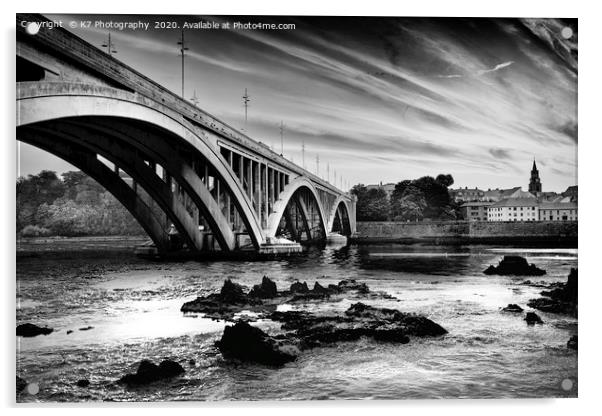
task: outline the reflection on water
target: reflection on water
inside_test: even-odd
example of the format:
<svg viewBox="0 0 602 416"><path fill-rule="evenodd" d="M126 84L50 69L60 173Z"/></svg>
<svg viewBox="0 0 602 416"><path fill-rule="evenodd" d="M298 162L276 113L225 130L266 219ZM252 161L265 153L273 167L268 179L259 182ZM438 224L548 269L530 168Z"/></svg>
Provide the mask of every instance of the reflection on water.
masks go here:
<svg viewBox="0 0 602 416"><path fill-rule="evenodd" d="M577 322L570 317L541 313L544 326L527 326L520 316L499 311L510 302L526 307L527 300L536 297L541 289L521 284L525 279L518 277L486 276L481 272L506 254L520 254L549 273L538 279L548 282L565 281L571 267L577 267L577 251L564 249L513 249L482 246L456 246L390 245L332 247L308 250L304 255L275 261L149 263L129 255L64 253L58 255L22 258L17 262L18 294L17 322L30 322L55 328L55 332L47 336L17 339L17 373L28 381L40 383L40 391L36 396L22 395L19 401L293 399L488 397L574 397L577 393L577 355L565 347L570 336L577 333ZM401 300L370 300L370 304L424 314L446 328L450 334L440 339L414 339L404 346L364 340L303 352L297 361L278 369L246 364L234 364L224 361L212 343L220 337L224 324L195 315L186 318L178 311L182 303L218 290L228 276L249 288L265 275L270 276L283 289L298 279L327 284L350 278L366 282L374 290L384 290ZM142 357L157 361L170 357L184 364L185 377L131 391L113 383L126 372L133 371ZM345 300L334 303L295 306L309 310L344 311L353 302ZM277 331L279 325L269 322L256 323L268 331ZM574 386L567 392L560 387L563 379L572 379ZM90 388L75 387L77 379L90 379Z"/></svg>

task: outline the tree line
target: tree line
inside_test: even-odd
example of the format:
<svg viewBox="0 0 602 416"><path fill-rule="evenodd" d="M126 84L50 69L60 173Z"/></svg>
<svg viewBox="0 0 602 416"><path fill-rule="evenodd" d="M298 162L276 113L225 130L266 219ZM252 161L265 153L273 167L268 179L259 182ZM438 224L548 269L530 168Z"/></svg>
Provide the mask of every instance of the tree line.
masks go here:
<svg viewBox="0 0 602 416"><path fill-rule="evenodd" d="M390 195L380 187L368 189L364 184L357 184L351 189L351 193L357 197L356 216L357 221L394 221L455 220L460 218L458 206L450 196L448 188L454 183L452 175L446 174L439 174L436 178L425 176L418 179L399 181Z"/></svg>
<svg viewBox="0 0 602 416"><path fill-rule="evenodd" d="M25 237L46 236L81 236L104 235L144 235L144 231L121 203L93 179L80 171L72 171L64 173L59 177L54 171L44 170L38 174L18 178L16 184L16 226L18 234Z"/></svg>

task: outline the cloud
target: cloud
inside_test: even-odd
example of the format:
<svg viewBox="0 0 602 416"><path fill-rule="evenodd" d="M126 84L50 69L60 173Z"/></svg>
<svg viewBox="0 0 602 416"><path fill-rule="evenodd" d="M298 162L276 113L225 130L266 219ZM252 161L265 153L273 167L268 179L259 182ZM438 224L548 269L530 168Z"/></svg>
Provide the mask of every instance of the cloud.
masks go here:
<svg viewBox="0 0 602 416"><path fill-rule="evenodd" d="M485 70L478 71L478 76L483 75L487 73L494 72L507 67L515 63L512 61L508 61L510 62L505 62L497 65L493 68Z"/></svg>
<svg viewBox="0 0 602 416"><path fill-rule="evenodd" d="M508 149L498 148L491 148L493 149L489 149L489 153L494 157L497 159L511 159L513 158L512 154L512 150Z"/></svg>

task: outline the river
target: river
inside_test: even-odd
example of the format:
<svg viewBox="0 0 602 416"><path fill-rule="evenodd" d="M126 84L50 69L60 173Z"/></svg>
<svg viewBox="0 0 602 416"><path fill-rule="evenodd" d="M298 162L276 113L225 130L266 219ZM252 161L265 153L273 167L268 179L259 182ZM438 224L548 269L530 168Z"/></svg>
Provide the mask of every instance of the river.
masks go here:
<svg viewBox="0 0 602 416"><path fill-rule="evenodd" d="M504 254L520 254L547 272L546 276L533 278L547 283L565 281L571 267L577 267L577 249L473 246L379 245L334 247L307 250L303 255L275 261L153 262L135 258L129 249L86 248L64 250L51 243L37 247L35 255L17 256L17 323L29 322L56 329L51 335L17 339L17 374L36 387L17 396L18 402L99 401L384 399L576 397L578 388L577 353L565 347L568 339L577 332L577 320L566 316L538 312L545 324L528 326L520 315L499 311L509 303L517 303L528 311L527 300L538 297L541 288L522 284L524 277L485 276L482 272L489 264L496 264ZM442 338L414 338L406 345L382 343L367 339L304 351L297 360L280 368L226 362L212 343L220 337L225 322L209 320L197 315L185 316L178 310L183 303L219 290L226 277L250 288L266 274L283 290L296 280L326 284L352 278L367 283L371 289L385 291L401 300L372 300L365 303L423 314L450 331ZM157 362L167 358L179 361L187 371L182 377L130 390L113 382L128 372L135 372L137 363L144 358ZM298 306L310 310L321 308L344 311L353 302L345 301ZM269 332L279 327L271 322L254 323ZM78 379L88 379L91 385L84 388L75 386Z"/></svg>

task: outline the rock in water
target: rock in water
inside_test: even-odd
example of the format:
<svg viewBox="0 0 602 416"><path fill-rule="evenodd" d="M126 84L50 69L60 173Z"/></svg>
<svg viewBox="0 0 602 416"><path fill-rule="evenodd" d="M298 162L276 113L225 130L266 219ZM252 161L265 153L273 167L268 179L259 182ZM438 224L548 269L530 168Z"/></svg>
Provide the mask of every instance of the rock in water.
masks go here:
<svg viewBox="0 0 602 416"><path fill-rule="evenodd" d="M23 391L26 387L28 383L27 382L27 381L23 379L18 376L16 376L16 392L19 393Z"/></svg>
<svg viewBox="0 0 602 416"><path fill-rule="evenodd" d="M523 308L516 304L509 304L501 310L508 312L518 313L523 312Z"/></svg>
<svg viewBox="0 0 602 416"><path fill-rule="evenodd" d="M306 282L301 283L297 281L290 286L290 292L293 293L308 293L309 289Z"/></svg>
<svg viewBox="0 0 602 416"><path fill-rule="evenodd" d="M538 324L543 324L543 322L539 316L536 313L532 312L527 312L525 319L525 320L529 325Z"/></svg>
<svg viewBox="0 0 602 416"><path fill-rule="evenodd" d="M249 297L253 297L265 299L269 299L274 298L278 296L277 287L275 283L270 279L266 276L263 276L261 284L254 286L251 290L248 295Z"/></svg>
<svg viewBox="0 0 602 416"><path fill-rule="evenodd" d="M269 365L279 366L296 359L293 347L280 345L277 340L271 337L259 328L254 327L243 321L239 321L234 325L225 327L222 337L216 344L223 356L227 358L234 358L242 361L253 362Z"/></svg>
<svg viewBox="0 0 602 416"><path fill-rule="evenodd" d="M572 268L569 274L566 284L562 284L558 287L548 291L542 291L541 293L542 297L537 299L531 299L527 305L531 307L545 312L569 314L577 317L578 303L578 290L577 269Z"/></svg>
<svg viewBox="0 0 602 416"><path fill-rule="evenodd" d="M330 293L329 290L324 287L318 282L316 281L312 290L315 294L321 294L326 295Z"/></svg>
<svg viewBox="0 0 602 416"><path fill-rule="evenodd" d="M148 360L142 360L135 374L126 374L117 382L131 386L143 385L170 378L177 376L185 372L181 365L176 362L170 360L166 360L157 365Z"/></svg>
<svg viewBox="0 0 602 416"><path fill-rule="evenodd" d="M504 256L497 267L493 266L489 266L484 272L485 274L490 275L494 274L501 275L513 275L540 276L546 274L545 270L537 268L534 264L529 264L526 259L520 256Z"/></svg>
<svg viewBox="0 0 602 416"><path fill-rule="evenodd" d="M44 327L40 327L36 325L29 323L24 323L26 324L21 324L16 327L16 335L26 337L34 337L38 335L47 335L53 332L53 328Z"/></svg>
<svg viewBox="0 0 602 416"><path fill-rule="evenodd" d="M567 343L567 348L575 350L579 349L578 348L578 337L577 335L573 335L569 340Z"/></svg>
<svg viewBox="0 0 602 416"><path fill-rule="evenodd" d="M233 282L229 279L225 280L220 292L220 297L222 301L228 303L247 303L247 298L241 285Z"/></svg>
<svg viewBox="0 0 602 416"><path fill-rule="evenodd" d="M86 379L81 379L76 382L76 384L77 386L83 388L88 387L90 385L90 381Z"/></svg>

